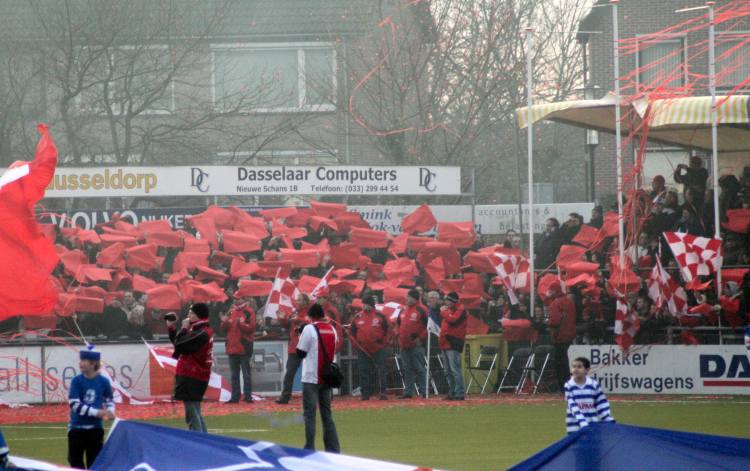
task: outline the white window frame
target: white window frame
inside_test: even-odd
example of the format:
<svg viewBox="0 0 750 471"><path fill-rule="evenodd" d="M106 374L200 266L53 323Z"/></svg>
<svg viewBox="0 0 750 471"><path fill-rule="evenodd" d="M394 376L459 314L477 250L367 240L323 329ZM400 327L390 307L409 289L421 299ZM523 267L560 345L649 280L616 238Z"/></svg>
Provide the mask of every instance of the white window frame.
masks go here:
<svg viewBox="0 0 750 471"><path fill-rule="evenodd" d="M684 69L684 73L682 87L686 87L689 82L689 46L687 34L665 34L658 37L658 41L655 42L646 46L646 48L662 43L667 43L681 41L683 48L682 61ZM650 43L653 35L637 35L637 50L635 55L636 65L636 89L640 91L644 85L641 82L641 58L640 56L644 49L642 48L640 38L648 38Z"/></svg>
<svg viewBox="0 0 750 471"><path fill-rule="evenodd" d="M169 110L145 109L138 115L151 116L170 116L175 114L176 107L175 86L174 76L170 81L168 93L169 99ZM133 50L138 48L155 50L158 49L169 50L169 45L147 45L143 46L127 45L112 47L110 62L114 62L116 50ZM96 115L106 115L106 109L97 109L98 107L89 107L84 105L82 101L82 93L78 93L75 98L75 104L78 111ZM115 116L123 116L123 109L119 106L113 103L112 111ZM110 87L110 94L115 93ZM115 99L111 95L110 100Z"/></svg>
<svg viewBox="0 0 750 471"><path fill-rule="evenodd" d="M236 44L220 43L210 45L211 55L211 93L214 110L219 113L228 111L217 102L216 79L216 53L230 51L293 50L297 50L297 57L298 75L297 79L298 95L298 107L249 108L238 110L243 114L284 113L329 112L336 110L337 84L337 56L335 44L330 42L289 42L287 43L240 43ZM330 50L332 58L332 94L335 103L310 105L306 104L306 85L305 50Z"/></svg>
<svg viewBox="0 0 750 471"><path fill-rule="evenodd" d="M745 39L741 37L750 35L750 31L746 30L740 31L722 31L716 33L717 40L723 36L740 36L734 39L723 40L724 42L741 43ZM730 91L739 84L726 84L718 85L717 83L717 91ZM740 51L747 47L749 56L750 56L750 41ZM747 90L738 90L738 94L746 94L750 92Z"/></svg>

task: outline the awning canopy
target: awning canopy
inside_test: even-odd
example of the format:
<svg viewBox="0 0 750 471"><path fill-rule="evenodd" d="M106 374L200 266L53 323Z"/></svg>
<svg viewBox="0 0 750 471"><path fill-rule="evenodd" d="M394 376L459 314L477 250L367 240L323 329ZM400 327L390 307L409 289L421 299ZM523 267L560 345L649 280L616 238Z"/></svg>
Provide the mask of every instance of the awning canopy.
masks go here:
<svg viewBox="0 0 750 471"><path fill-rule="evenodd" d="M644 118L649 115L649 139L664 144L710 151L712 147L711 132L711 97L692 97L651 100L642 99L629 104L621 104L621 126L623 135L627 136L631 129L641 129ZM615 133L615 97L610 94L599 100L580 100L536 105L532 107L532 122L548 120L609 133ZM750 96L718 96L717 100L718 126L718 148L720 153L750 152ZM520 128L527 127L527 107L516 110Z"/></svg>

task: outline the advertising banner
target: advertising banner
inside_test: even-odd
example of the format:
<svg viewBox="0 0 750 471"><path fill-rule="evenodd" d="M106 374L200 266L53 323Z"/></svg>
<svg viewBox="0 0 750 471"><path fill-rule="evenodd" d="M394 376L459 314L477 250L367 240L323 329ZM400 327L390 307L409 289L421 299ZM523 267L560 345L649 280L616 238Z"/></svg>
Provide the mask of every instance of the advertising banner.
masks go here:
<svg viewBox="0 0 750 471"><path fill-rule="evenodd" d="M161 219L167 220L174 230L185 229L186 217L205 211L206 207L187 207L185 208L139 208L120 210L93 209L67 212L63 214L46 214L41 222L52 223L65 227L72 223L88 230L93 229L97 224L109 222L115 213L119 213L122 219L136 225L140 222ZM475 209L475 224L477 233L491 235L505 234L509 229L519 231L517 205L477 205ZM401 233L401 220L418 206L372 205L356 205L349 208L353 211L359 212L373 229L386 231L392 234ZM572 211L583 215L585 219L589 218L593 203L562 203L535 206L535 228L538 233L543 231L546 218L555 217L563 223ZM463 222L472 220L472 205L435 205L430 207L439 222ZM260 210L268 208L261 206L241 206L240 208L256 216ZM526 216L524 215L525 231L528 226Z"/></svg>
<svg viewBox="0 0 750 471"><path fill-rule="evenodd" d="M698 345L694 346L672 345L648 345L632 347L629 355L623 356L622 351L618 345L574 345L568 349L568 360L581 356L591 359L591 376L597 380L605 392L621 394L714 394L745 395L750 394L750 357L743 345Z"/></svg>
<svg viewBox="0 0 750 471"><path fill-rule="evenodd" d="M461 168L429 166L418 167L390 166L180 166L165 167L101 167L81 168L59 167L46 191L46 198L59 198L173 196L188 196L323 195L461 195Z"/></svg>

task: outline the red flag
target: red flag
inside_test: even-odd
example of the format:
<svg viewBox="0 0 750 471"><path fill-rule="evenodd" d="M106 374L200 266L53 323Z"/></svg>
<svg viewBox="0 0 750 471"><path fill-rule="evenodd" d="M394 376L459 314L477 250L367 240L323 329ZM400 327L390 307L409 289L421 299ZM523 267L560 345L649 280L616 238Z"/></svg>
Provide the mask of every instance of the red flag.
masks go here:
<svg viewBox="0 0 750 471"><path fill-rule="evenodd" d="M107 247L112 244L119 243L123 243L127 247L131 247L137 245L138 241L136 237L127 235L101 234L100 239L102 243L103 248Z"/></svg>
<svg viewBox="0 0 750 471"><path fill-rule="evenodd" d="M171 274L168 278L168 283L173 284L179 283L184 281L190 279L190 276L186 269L181 270Z"/></svg>
<svg viewBox="0 0 750 471"><path fill-rule="evenodd" d="M242 297L253 297L268 296L273 286L273 282L264 280L240 280L238 289L234 296L237 298Z"/></svg>
<svg viewBox="0 0 750 471"><path fill-rule="evenodd" d="M503 334L503 340L508 341L535 341L537 336L536 331L532 328L530 320L526 319L502 319L501 323Z"/></svg>
<svg viewBox="0 0 750 471"><path fill-rule="evenodd" d="M406 253L409 237L409 235L405 233L402 233L393 239L391 244L389 248L389 253L395 257Z"/></svg>
<svg viewBox="0 0 750 471"><path fill-rule="evenodd" d="M579 233L573 238L573 242L577 243L587 248L591 247L592 245L596 243L599 238L599 230L589 225L584 224L580 226Z"/></svg>
<svg viewBox="0 0 750 471"><path fill-rule="evenodd" d="M605 214L604 219L603 225L599 231L598 239L602 239L606 237L614 237L618 236L619 232L619 217L618 213L614 212L609 212Z"/></svg>
<svg viewBox="0 0 750 471"><path fill-rule="evenodd" d="M81 265L76 273L75 278L79 283L83 284L91 282L107 281L110 282L112 281L111 269L100 268L95 265Z"/></svg>
<svg viewBox="0 0 750 471"><path fill-rule="evenodd" d="M750 269L746 268L737 268L733 269L721 269L722 277L722 282L725 283L731 281L733 281L741 285L744 275L750 271Z"/></svg>
<svg viewBox="0 0 750 471"><path fill-rule="evenodd" d="M148 308L164 310L177 310L181 309L183 302L177 286L169 284L163 284L151 289L147 293L147 302L146 307Z"/></svg>
<svg viewBox="0 0 750 471"><path fill-rule="evenodd" d="M75 295L75 311L78 313L102 313L104 309L104 298L94 298Z"/></svg>
<svg viewBox="0 0 750 471"><path fill-rule="evenodd" d="M469 221L468 222L454 223L438 223L438 235L437 240L443 242L450 242L457 248L471 248L476 238L476 235L473 222Z"/></svg>
<svg viewBox="0 0 750 471"><path fill-rule="evenodd" d="M263 261L258 263L259 268L255 275L261 278L268 278L273 279L277 277L277 273L278 273L280 269L282 273L290 273L294 267L290 262L286 261Z"/></svg>
<svg viewBox="0 0 750 471"><path fill-rule="evenodd" d="M331 247L330 256L331 254L331 262L338 268L357 268L359 264L359 258L361 254L360 248L351 243L342 243L338 245Z"/></svg>
<svg viewBox="0 0 750 471"><path fill-rule="evenodd" d="M232 229L234 226L238 217L237 213L227 208L211 205L204 212L195 216L200 218L204 217L212 220L217 230Z"/></svg>
<svg viewBox="0 0 750 471"><path fill-rule="evenodd" d="M414 260L404 257L393 260L390 260L386 262L383 268L383 273L387 279L395 279L414 278L419 275L419 271L414 261Z"/></svg>
<svg viewBox="0 0 750 471"><path fill-rule="evenodd" d="M112 281L108 287L108 289L112 291L120 289L121 287L126 288L132 285L132 276L123 269L117 271L113 277Z"/></svg>
<svg viewBox="0 0 750 471"><path fill-rule="evenodd" d="M175 232L155 232L146 234L146 241L148 244L152 244L158 247L175 248L183 248L184 242L179 233Z"/></svg>
<svg viewBox="0 0 750 471"><path fill-rule="evenodd" d="M126 250L126 268L134 268L149 272L159 268L163 259L157 256L157 247L152 244L147 244L143 245L139 245Z"/></svg>
<svg viewBox="0 0 750 471"><path fill-rule="evenodd" d="M76 250L65 251L59 255L59 259L62 263L66 273L70 275L75 275L82 264L88 264L88 260L85 254L80 250L76 249Z"/></svg>
<svg viewBox="0 0 750 471"><path fill-rule="evenodd" d="M310 219L309 224L312 229L318 232L322 226L324 226L334 231L334 232L338 232L338 226L333 220L326 218L318 216L312 216Z"/></svg>
<svg viewBox="0 0 750 471"><path fill-rule="evenodd" d="M741 234L748 234L750 231L750 209L733 209L731 210L727 210L727 215L728 221L720 224L725 229L729 231Z"/></svg>
<svg viewBox="0 0 750 471"><path fill-rule="evenodd" d="M408 289L394 288L388 287L383 292L383 297L384 303L395 302L402 304L406 304L406 299L408 295Z"/></svg>
<svg viewBox="0 0 750 471"><path fill-rule="evenodd" d="M281 255L280 260L289 261L296 268L315 268L319 266L321 262L321 258L320 253L316 250L305 250L281 249L279 251Z"/></svg>
<svg viewBox="0 0 750 471"><path fill-rule="evenodd" d="M57 303L58 297L51 280L51 274L59 259L53 243L41 233L34 212L34 206L44 195L45 189L53 177L57 161L57 150L44 125L39 125L38 129L41 135L36 151L35 159L31 162L13 166L0 177L0 213L5 221L0 225L0 289L0 320L20 314L31 315L46 315L52 313Z"/></svg>
<svg viewBox="0 0 750 471"><path fill-rule="evenodd" d="M385 231L381 231L356 227L351 229L350 238L351 243L361 248L386 248L389 242L388 235Z"/></svg>
<svg viewBox="0 0 750 471"><path fill-rule="evenodd" d="M260 240L266 239L269 235L267 224L265 220L261 218L253 217L240 209L232 206L229 210L235 213L236 218L233 230L251 235Z"/></svg>
<svg viewBox="0 0 750 471"><path fill-rule="evenodd" d="M444 279L440 285L440 290L444 293L457 292L457 293L462 291L465 281L464 279Z"/></svg>
<svg viewBox="0 0 750 471"><path fill-rule="evenodd" d="M125 268L125 261L123 255L125 251L125 245L122 243L115 243L105 249L101 250L97 256L97 265L120 268Z"/></svg>
<svg viewBox="0 0 750 471"><path fill-rule="evenodd" d="M319 202L314 200L310 200L310 205L315 215L321 217L330 219L344 214L347 212L347 206L344 204L333 203Z"/></svg>
<svg viewBox="0 0 750 471"><path fill-rule="evenodd" d="M297 287L299 291L305 294L310 295L320 282L321 278L316 277L307 275L303 275L297 282Z"/></svg>
<svg viewBox="0 0 750 471"><path fill-rule="evenodd" d="M222 283L230 277L225 273L218 270L212 269L204 265L196 265L196 275L195 277L196 281L214 281Z"/></svg>
<svg viewBox="0 0 750 471"><path fill-rule="evenodd" d="M464 257L463 264L470 266L474 270L481 273L496 274L496 268L486 253L474 252L468 252Z"/></svg>
<svg viewBox="0 0 750 471"><path fill-rule="evenodd" d="M204 266L208 265L208 253L186 252L179 252L175 258L173 264L173 271L180 271L184 269L190 270L194 268L198 265Z"/></svg>
<svg viewBox="0 0 750 471"><path fill-rule="evenodd" d="M133 276L132 286L134 291L140 292L145 294L151 289L156 287L157 283L151 279L137 274Z"/></svg>
<svg viewBox="0 0 750 471"><path fill-rule="evenodd" d="M267 209L260 211L260 215L267 220L273 220L284 219L295 215L298 211L296 207L282 207L278 208Z"/></svg>
<svg viewBox="0 0 750 471"><path fill-rule="evenodd" d="M349 233L351 229L356 227L368 229L370 228L369 224L365 221L363 219L360 213L354 212L348 212L335 216L333 219L337 225L339 230L338 234L344 234Z"/></svg>
<svg viewBox="0 0 750 471"><path fill-rule="evenodd" d="M556 260L557 265L561 268L565 268L566 265L583 261L586 251L586 249L582 247L571 245L563 245L560 250ZM545 266L540 268L546 268Z"/></svg>
<svg viewBox="0 0 750 471"><path fill-rule="evenodd" d="M272 237L285 237L291 240L299 239L303 238L307 236L307 230L303 227L291 227L275 222L274 221L272 229Z"/></svg>
<svg viewBox="0 0 750 471"><path fill-rule="evenodd" d="M228 230L223 230L223 246L225 251L229 253L239 253L252 252L261 250L260 240L251 235L240 232Z"/></svg>
<svg viewBox="0 0 750 471"><path fill-rule="evenodd" d="M184 244L184 252L189 252L210 254L211 250L209 243L205 240L196 238L186 233L183 234Z"/></svg>
<svg viewBox="0 0 750 471"><path fill-rule="evenodd" d="M216 282L211 282L207 284L192 283L192 293L191 297L193 302L200 302L204 303L215 302L221 302L226 301L228 297L222 288L218 286Z"/></svg>
<svg viewBox="0 0 750 471"><path fill-rule="evenodd" d="M191 226L195 228L200 235L200 239L206 241L212 248L218 248L218 230L212 217L196 215L198 216L188 216L186 219Z"/></svg>
<svg viewBox="0 0 750 471"><path fill-rule="evenodd" d="M403 233L426 232L434 228L437 223L437 221L428 205L423 204L410 214L403 218L401 225Z"/></svg>
<svg viewBox="0 0 750 471"><path fill-rule="evenodd" d="M140 222L137 228L140 233L145 235L157 233L172 233L173 230L169 222L165 219L156 219L149 221L144 221Z"/></svg>
<svg viewBox="0 0 750 471"><path fill-rule="evenodd" d="M358 297L363 290L365 285L365 280L334 280L336 279L330 281L330 290L335 293L340 294L348 293Z"/></svg>
<svg viewBox="0 0 750 471"><path fill-rule="evenodd" d="M230 274L232 278L239 278L251 275L256 273L260 268L258 264L254 262L245 262L242 258L236 257L232 262L230 268Z"/></svg>
<svg viewBox="0 0 750 471"><path fill-rule="evenodd" d="M486 335L489 331L489 326L485 322L473 315L467 312L467 320L466 333L469 335Z"/></svg>

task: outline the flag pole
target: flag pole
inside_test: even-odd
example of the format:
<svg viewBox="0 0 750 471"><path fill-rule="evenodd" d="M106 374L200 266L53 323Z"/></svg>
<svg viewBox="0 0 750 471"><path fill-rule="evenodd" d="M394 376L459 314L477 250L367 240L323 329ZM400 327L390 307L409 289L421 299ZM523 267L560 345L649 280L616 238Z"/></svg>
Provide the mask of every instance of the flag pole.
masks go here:
<svg viewBox="0 0 750 471"><path fill-rule="evenodd" d="M716 71L715 48L715 22L714 1L710 1L705 4L708 6L709 23L709 86L711 97L711 121L712 151L713 183L714 223L714 238L721 239L720 228L719 191L718 137L717 132L717 121L718 123L716 96ZM721 286L722 280L721 267L720 265L716 271L716 283L717 299L721 298ZM719 345L723 344L723 340L721 320L721 316L718 316L719 338Z"/></svg>
<svg viewBox="0 0 750 471"><path fill-rule="evenodd" d="M624 269L624 240L623 187L622 152L621 110L620 75L619 50L618 0L609 0L612 6L613 22L613 56L614 78L615 107L616 153L617 191L618 215L618 247L620 268Z"/></svg>
<svg viewBox="0 0 750 471"><path fill-rule="evenodd" d="M529 312L534 313L535 295L534 250L534 225L533 202L533 132L534 128L532 120L533 92L532 94L533 82L533 60L532 56L533 38L534 29L528 26L525 31L526 35L527 82L527 138L528 166L528 200L529 216L528 214L529 254L530 292L529 307Z"/></svg>
<svg viewBox="0 0 750 471"><path fill-rule="evenodd" d="M430 370L431 338L432 334L428 327L427 338L427 345L426 366L425 389L425 398L429 399L430 390L429 387ZM429 316L428 317L428 326L430 321Z"/></svg>

